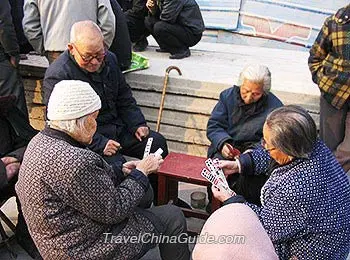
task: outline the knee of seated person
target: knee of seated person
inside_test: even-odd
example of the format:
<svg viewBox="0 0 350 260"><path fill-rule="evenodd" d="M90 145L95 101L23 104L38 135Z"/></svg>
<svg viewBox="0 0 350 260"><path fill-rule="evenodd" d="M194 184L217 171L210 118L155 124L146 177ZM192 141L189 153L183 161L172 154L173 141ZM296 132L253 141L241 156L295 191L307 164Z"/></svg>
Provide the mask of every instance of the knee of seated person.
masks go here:
<svg viewBox="0 0 350 260"><path fill-rule="evenodd" d="M155 35L157 36L161 36L168 33L167 27L165 22L160 21L160 22L155 23L153 28L154 32Z"/></svg>
<svg viewBox="0 0 350 260"><path fill-rule="evenodd" d="M174 205L166 205L169 218L169 222L173 224L171 225L175 228L174 229L181 232L186 230L186 219L181 209L178 207Z"/></svg>

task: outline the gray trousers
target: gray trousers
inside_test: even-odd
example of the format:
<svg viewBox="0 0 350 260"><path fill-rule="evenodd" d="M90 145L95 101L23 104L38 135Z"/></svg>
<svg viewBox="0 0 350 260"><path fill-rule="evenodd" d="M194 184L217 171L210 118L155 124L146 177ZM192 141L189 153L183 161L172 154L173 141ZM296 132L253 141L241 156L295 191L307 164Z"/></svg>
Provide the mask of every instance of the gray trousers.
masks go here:
<svg viewBox="0 0 350 260"><path fill-rule="evenodd" d="M338 110L331 105L322 97L320 99L320 137L331 150L333 151L336 158L346 172L350 170L350 113L349 109L350 107L349 100L342 109Z"/></svg>
<svg viewBox="0 0 350 260"><path fill-rule="evenodd" d="M146 210L151 212L157 216L165 227L165 231L164 231L163 235L172 236L178 236L183 233L186 233L187 231L186 219L185 219L184 215L179 207L172 205L164 205L162 206L153 207ZM190 260L190 255L189 249L187 243L160 243L159 246L161 258L164 260Z"/></svg>
<svg viewBox="0 0 350 260"><path fill-rule="evenodd" d="M7 60L5 60L0 62L0 96L16 95L17 101L16 105L19 110L23 112L26 118L28 118L28 112L25 99L24 88L22 80L18 72L18 69L12 66L12 64Z"/></svg>

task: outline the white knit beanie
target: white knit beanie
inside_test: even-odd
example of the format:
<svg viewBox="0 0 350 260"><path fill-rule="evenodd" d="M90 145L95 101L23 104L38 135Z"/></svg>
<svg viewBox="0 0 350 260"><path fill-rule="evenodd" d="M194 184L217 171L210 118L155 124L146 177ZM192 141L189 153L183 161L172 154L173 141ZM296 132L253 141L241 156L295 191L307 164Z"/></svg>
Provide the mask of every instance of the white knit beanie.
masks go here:
<svg viewBox="0 0 350 260"><path fill-rule="evenodd" d="M48 103L47 114L47 118L50 120L70 120L77 119L86 115L93 113L101 108L101 101L99 97L90 85L89 83L78 80L63 80L56 84L52 92Z"/></svg>

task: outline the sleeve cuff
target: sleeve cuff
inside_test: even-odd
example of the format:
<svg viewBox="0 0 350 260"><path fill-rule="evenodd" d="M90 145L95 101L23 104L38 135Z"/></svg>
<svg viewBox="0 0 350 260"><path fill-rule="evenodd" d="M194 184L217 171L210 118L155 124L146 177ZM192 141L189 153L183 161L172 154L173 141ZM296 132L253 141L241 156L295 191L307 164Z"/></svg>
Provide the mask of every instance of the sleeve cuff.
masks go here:
<svg viewBox="0 0 350 260"><path fill-rule="evenodd" d="M149 180L147 176L146 176L140 171L136 169L133 169L129 175L128 174L128 178L131 178L135 180L141 184L145 190L146 191L148 189L149 185Z"/></svg>
<svg viewBox="0 0 350 260"><path fill-rule="evenodd" d="M246 154L241 154L238 160L239 161L238 165L241 174L246 175L254 175L254 164L251 155L248 153L244 153Z"/></svg>
<svg viewBox="0 0 350 260"><path fill-rule="evenodd" d="M242 203L246 202L245 198L241 195L237 195L230 197L230 198L223 202L223 204L224 206L232 203Z"/></svg>

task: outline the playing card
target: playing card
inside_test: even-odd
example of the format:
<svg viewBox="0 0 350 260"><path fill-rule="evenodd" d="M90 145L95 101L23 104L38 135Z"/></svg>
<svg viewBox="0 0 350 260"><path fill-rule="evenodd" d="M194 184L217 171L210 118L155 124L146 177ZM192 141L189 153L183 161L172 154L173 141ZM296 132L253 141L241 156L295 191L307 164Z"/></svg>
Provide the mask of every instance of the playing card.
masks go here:
<svg viewBox="0 0 350 260"><path fill-rule="evenodd" d="M147 157L150 153L151 148L153 140L152 136L151 138L150 136L147 141L147 142L144 152L143 158Z"/></svg>
<svg viewBox="0 0 350 260"><path fill-rule="evenodd" d="M161 156L163 152L162 148L158 148L156 152L153 154L157 155L160 155Z"/></svg>

